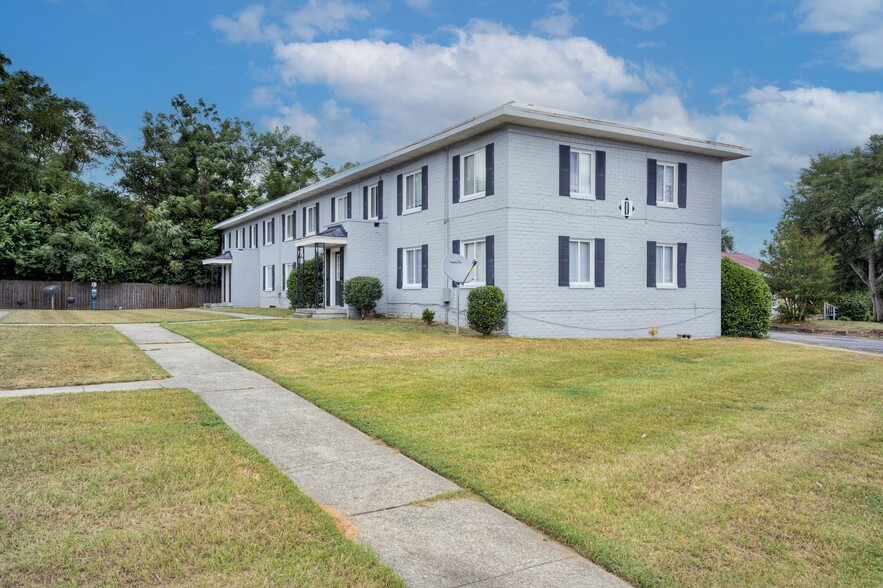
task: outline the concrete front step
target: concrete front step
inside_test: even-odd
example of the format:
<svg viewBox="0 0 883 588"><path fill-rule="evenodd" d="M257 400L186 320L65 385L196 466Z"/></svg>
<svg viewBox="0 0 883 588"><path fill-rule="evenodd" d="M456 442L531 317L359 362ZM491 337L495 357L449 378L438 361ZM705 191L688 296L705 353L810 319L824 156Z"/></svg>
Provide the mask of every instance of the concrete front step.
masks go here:
<svg viewBox="0 0 883 588"><path fill-rule="evenodd" d="M347 318L347 310L340 308L321 308L317 309L309 308L298 308L293 315L294 318L306 318L329 319L343 319Z"/></svg>

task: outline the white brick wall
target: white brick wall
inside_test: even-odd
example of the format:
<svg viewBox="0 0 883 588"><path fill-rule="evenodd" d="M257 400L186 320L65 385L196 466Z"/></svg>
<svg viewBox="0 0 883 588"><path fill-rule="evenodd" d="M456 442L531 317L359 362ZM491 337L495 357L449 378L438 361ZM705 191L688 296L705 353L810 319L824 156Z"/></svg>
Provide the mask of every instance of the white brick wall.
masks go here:
<svg viewBox="0 0 883 588"><path fill-rule="evenodd" d="M573 135L549 133L518 126L507 126L384 172L384 220L362 221L362 186L376 183L378 176L297 204L297 237L302 237L302 208L320 200L320 230L330 226L330 198L353 192L352 219L342 223L350 235L345 254L345 277L374 274L384 282L384 294L377 311L403 316L419 316L424 308L434 308L437 320L445 320L442 290L450 285L442 270L441 259L451 251L451 240L465 241L495 235L495 283L505 291L510 311L507 330L511 335L538 337L599 337L646 336L650 326L659 326L662 338L686 332L696 337L718 336L720 331L720 282L719 245L721 194L721 161L714 158L651 149L637 144L617 143ZM606 201L577 200L558 196L558 144L606 150ZM605 288L573 289L558 286L558 235L606 239ZM451 158L483 147L489 143L495 144L495 194L472 201L452 203ZM688 163L687 209L646 206L646 162L648 158ZM646 287L646 241L687 242L687 287L670 291ZM429 166L429 210L397 216L396 175ZM429 288L412 290L396 289L397 248L415 247L428 244ZM277 264L277 293L260 293L260 306L288 304L281 292L282 263L295 260L294 242L282 242L282 214L276 213L276 245L260 248L259 265ZM255 280L254 288L260 292L261 271L236 272L238 261L234 255L234 304L242 306L238 280ZM637 211L627 220L621 217L617 206L625 196L634 202Z"/></svg>

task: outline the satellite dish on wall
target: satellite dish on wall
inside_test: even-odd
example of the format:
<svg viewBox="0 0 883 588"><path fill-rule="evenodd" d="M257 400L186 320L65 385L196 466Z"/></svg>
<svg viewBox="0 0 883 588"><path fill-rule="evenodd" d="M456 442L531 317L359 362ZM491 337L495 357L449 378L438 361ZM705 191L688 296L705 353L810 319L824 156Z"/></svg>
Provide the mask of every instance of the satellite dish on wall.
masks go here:
<svg viewBox="0 0 883 588"><path fill-rule="evenodd" d="M443 262L443 269L445 274L454 282L460 283L465 282L473 266L473 261L469 260L463 256L458 254L449 254L444 257Z"/></svg>

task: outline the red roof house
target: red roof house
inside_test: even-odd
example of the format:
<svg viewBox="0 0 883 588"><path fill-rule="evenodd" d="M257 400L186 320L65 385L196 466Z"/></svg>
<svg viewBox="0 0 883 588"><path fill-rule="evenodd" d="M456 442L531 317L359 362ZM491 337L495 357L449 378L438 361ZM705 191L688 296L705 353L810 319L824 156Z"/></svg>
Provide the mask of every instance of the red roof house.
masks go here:
<svg viewBox="0 0 883 588"><path fill-rule="evenodd" d="M742 253L721 252L721 256L729 258L732 261L755 271L759 271L761 260Z"/></svg>

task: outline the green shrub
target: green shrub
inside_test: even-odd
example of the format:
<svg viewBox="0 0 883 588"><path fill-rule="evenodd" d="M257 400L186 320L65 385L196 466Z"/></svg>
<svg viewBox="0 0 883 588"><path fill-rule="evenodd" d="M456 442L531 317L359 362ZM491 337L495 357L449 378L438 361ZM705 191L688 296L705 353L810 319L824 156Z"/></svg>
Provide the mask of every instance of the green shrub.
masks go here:
<svg viewBox="0 0 883 588"><path fill-rule="evenodd" d="M837 318L848 319L855 321L863 321L872 308L870 295L870 291L856 291L858 292L842 293L835 297L833 303L837 310Z"/></svg>
<svg viewBox="0 0 883 588"><path fill-rule="evenodd" d="M769 327L772 299L770 289L759 273L738 264L726 258L721 258L721 308L722 334L726 336L754 337L759 338L767 334Z"/></svg>
<svg viewBox="0 0 883 588"><path fill-rule="evenodd" d="M504 328L508 311L502 290L495 286L481 286L471 290L468 295L467 322L472 329L485 335Z"/></svg>
<svg viewBox="0 0 883 588"><path fill-rule="evenodd" d="M288 299L292 310L299 308L318 308L323 302L324 259L322 255L306 260L294 269L289 275L286 286Z"/></svg>
<svg viewBox="0 0 883 588"><path fill-rule="evenodd" d="M422 319L427 325L431 325L434 321L435 316L435 312L428 308L424 308L422 315Z"/></svg>
<svg viewBox="0 0 883 588"><path fill-rule="evenodd" d="M370 276L357 276L345 281L344 286L344 302L349 305L354 307L358 311L361 318L365 319L369 314L375 310L377 302L383 295L383 287L381 282L378 278Z"/></svg>

